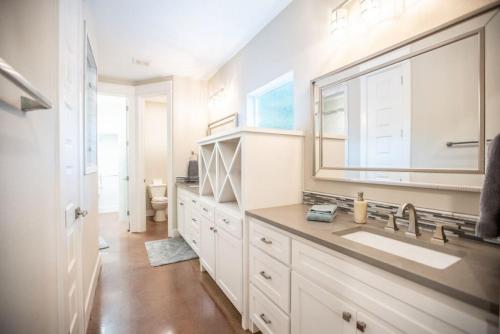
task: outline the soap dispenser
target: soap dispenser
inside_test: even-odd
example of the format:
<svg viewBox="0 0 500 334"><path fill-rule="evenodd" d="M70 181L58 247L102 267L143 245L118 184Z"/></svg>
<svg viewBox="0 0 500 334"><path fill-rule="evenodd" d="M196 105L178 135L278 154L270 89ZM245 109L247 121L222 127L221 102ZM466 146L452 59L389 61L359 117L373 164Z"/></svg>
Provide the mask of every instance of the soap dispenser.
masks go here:
<svg viewBox="0 0 500 334"><path fill-rule="evenodd" d="M363 192L358 192L358 196L356 200L354 202L354 221L359 224L365 224L367 221L367 213L368 203L365 199L364 201L364 196Z"/></svg>

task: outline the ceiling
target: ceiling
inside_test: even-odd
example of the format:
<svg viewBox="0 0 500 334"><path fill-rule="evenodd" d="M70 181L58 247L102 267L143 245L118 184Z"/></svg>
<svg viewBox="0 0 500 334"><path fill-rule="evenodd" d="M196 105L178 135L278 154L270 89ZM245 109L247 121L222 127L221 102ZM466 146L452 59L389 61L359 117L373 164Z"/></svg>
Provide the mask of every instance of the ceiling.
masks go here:
<svg viewBox="0 0 500 334"><path fill-rule="evenodd" d="M88 0L90 16L88 20L94 31L94 51L100 75L123 80L137 81L173 75L185 76L201 79L208 79L226 62L250 41L260 30L283 10L292 0L115 0ZM148 66L133 63L133 59L149 62Z"/></svg>

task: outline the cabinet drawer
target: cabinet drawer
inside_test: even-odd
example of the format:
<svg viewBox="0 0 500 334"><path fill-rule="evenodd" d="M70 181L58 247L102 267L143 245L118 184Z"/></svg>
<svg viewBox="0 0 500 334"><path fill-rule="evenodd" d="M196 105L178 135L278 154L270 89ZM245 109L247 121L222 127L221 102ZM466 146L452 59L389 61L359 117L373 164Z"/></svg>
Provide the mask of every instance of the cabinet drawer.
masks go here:
<svg viewBox="0 0 500 334"><path fill-rule="evenodd" d="M266 224L254 219L251 219L250 234L250 240L253 245L279 260L288 265L290 264L290 255L291 241L289 237L265 225Z"/></svg>
<svg viewBox="0 0 500 334"><path fill-rule="evenodd" d="M201 222L201 217L200 213L196 210L191 210L191 225L196 226L199 231L200 220Z"/></svg>
<svg viewBox="0 0 500 334"><path fill-rule="evenodd" d="M223 211L217 209L215 213L216 219L216 226L226 231L231 234L236 238L241 239L242 235L242 227L241 218L230 215Z"/></svg>
<svg viewBox="0 0 500 334"><path fill-rule="evenodd" d="M199 201L198 197L197 197L193 195L188 195L190 196L186 198L189 201L191 208L196 209L200 208L199 207Z"/></svg>
<svg viewBox="0 0 500 334"><path fill-rule="evenodd" d="M250 315L252 321L260 330L263 334L288 334L290 331L290 322L289 317L269 300L266 296L253 286L251 286Z"/></svg>
<svg viewBox="0 0 500 334"><path fill-rule="evenodd" d="M215 209L213 205L205 201L199 201L199 210L200 214L208 219L208 220L213 221L214 219L214 213Z"/></svg>
<svg viewBox="0 0 500 334"><path fill-rule="evenodd" d="M250 281L263 292L270 299L284 311L289 314L290 310L290 269L286 266L265 253L259 250L255 247L251 246L249 259L250 263Z"/></svg>
<svg viewBox="0 0 500 334"><path fill-rule="evenodd" d="M199 228L198 228L192 224L191 224L190 228L190 232L189 236L190 238L189 242L190 242L193 248L197 254L199 253L200 241L200 237Z"/></svg>

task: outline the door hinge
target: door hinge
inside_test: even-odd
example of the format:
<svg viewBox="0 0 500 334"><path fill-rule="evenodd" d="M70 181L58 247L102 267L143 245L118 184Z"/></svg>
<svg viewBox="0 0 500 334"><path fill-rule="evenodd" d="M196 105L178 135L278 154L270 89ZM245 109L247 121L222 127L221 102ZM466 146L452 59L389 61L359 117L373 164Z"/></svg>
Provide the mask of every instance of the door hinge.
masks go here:
<svg viewBox="0 0 500 334"><path fill-rule="evenodd" d="M127 210L127 216L130 216L130 212L131 211Z"/></svg>

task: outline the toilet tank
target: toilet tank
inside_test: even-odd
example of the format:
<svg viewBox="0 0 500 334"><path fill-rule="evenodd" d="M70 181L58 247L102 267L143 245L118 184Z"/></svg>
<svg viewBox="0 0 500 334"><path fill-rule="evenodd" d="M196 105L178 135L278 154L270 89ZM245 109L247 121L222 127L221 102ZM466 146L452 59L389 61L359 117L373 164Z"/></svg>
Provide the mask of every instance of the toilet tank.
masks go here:
<svg viewBox="0 0 500 334"><path fill-rule="evenodd" d="M166 189L167 186L164 184L150 184L148 186L150 198L159 197L165 197Z"/></svg>

